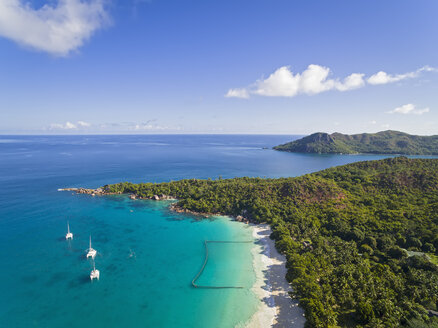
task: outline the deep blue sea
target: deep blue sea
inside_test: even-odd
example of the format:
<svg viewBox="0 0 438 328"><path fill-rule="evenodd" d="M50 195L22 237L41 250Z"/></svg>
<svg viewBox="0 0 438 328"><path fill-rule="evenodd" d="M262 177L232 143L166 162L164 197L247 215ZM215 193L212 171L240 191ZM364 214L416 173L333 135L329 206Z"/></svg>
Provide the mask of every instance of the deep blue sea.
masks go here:
<svg viewBox="0 0 438 328"><path fill-rule="evenodd" d="M255 278L250 244L213 245L209 261L198 283L211 284L241 285L243 289L214 290L192 288L191 281L203 264L205 253L203 240L252 240L251 227L224 218L202 220L170 212L167 202L133 201L123 196L95 197L56 191L65 187L96 187L121 181L142 182L159 182L187 178L277 177L296 176L347 163L385 157L377 155L309 155L286 153L265 149L297 138L297 136L205 135L130 135L126 136L0 136L0 327L231 327L244 324L257 309L260 302L250 290ZM93 262L84 258L90 234L98 253L95 263L101 274L100 280L91 283L89 277ZM74 235L73 241L65 241L67 220Z"/></svg>

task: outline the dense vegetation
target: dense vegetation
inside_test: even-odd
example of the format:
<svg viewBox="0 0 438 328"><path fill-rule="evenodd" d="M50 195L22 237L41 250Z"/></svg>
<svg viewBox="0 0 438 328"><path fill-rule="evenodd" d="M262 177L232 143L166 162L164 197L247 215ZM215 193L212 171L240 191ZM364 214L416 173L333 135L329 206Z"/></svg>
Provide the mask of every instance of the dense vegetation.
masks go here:
<svg viewBox="0 0 438 328"><path fill-rule="evenodd" d="M438 310L438 266L430 261L430 257L438 254L438 159L412 159L398 157L377 161L361 162L333 168L296 178L267 179L251 178L239 178L223 180L186 180L157 184L146 183L142 184L122 183L103 187L109 192L135 193L147 198L155 194L173 195L178 198L180 207L198 212L245 216L257 222L269 222L273 230L272 238L276 239L276 246L287 258L287 278L306 313L307 327L438 327L438 318L428 316L428 310ZM409 257L406 250L419 252Z"/></svg>
<svg viewBox="0 0 438 328"><path fill-rule="evenodd" d="M275 150L292 152L315 153L342 153L346 154L363 153L397 154L416 155L438 155L438 136L417 136L395 131L385 131L373 134L363 133L365 134L347 135L339 133L328 134L326 133L316 133L298 140L274 147Z"/></svg>

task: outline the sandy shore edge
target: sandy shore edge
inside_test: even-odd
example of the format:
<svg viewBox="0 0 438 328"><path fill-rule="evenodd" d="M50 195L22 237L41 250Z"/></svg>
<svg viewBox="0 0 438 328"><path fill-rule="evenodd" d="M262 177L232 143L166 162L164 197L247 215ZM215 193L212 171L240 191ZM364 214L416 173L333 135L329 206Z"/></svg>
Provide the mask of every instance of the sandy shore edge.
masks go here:
<svg viewBox="0 0 438 328"><path fill-rule="evenodd" d="M279 254L275 247L275 242L269 238L271 230L268 224L262 225L252 225L253 231L253 236L256 241L256 246L252 248L253 256L253 265L256 276L256 282L252 288L253 293L262 301L258 310L245 325L247 328L270 327L290 327L299 328L304 327L305 319L304 312L298 305L298 300L291 299L288 293L292 288L285 278L287 270L285 265L286 261L285 256Z"/></svg>
<svg viewBox="0 0 438 328"><path fill-rule="evenodd" d="M256 244L252 249L253 265L256 277L256 281L251 290L260 301L259 308L243 326L248 328L269 327L281 328L283 327L304 328L305 320L303 309L298 306L298 300L291 299L288 293L292 290L291 286L286 279L286 258L277 251L275 247L275 242L268 237L272 232L268 224L254 224L250 223L251 228L253 229L252 233ZM57 191L75 191L78 193L86 193L94 195L95 189L73 188L64 188ZM216 216L220 217L223 215L217 214L208 214L208 216ZM197 215L202 213L188 212ZM168 196L163 195L167 201L169 196ZM78 190L85 190L85 192L78 192ZM243 327L240 323L237 327ZM101 193L98 195L105 195Z"/></svg>

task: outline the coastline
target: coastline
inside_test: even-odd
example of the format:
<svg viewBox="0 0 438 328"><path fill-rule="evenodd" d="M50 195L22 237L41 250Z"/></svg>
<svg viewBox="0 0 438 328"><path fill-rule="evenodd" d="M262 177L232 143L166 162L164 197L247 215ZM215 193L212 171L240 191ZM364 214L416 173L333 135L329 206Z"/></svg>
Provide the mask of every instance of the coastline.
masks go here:
<svg viewBox="0 0 438 328"><path fill-rule="evenodd" d="M275 241L271 240L269 237L272 232L268 224L251 224L253 231L253 236L256 241L256 245L253 249L253 265L256 275L256 281L252 289L254 293L260 300L260 305L258 310L249 320L244 326L248 328L269 327L286 327L303 328L305 323L304 310L298 306L298 300L292 299L288 293L292 290L290 285L286 279L286 261L285 256L279 253L275 247Z"/></svg>
<svg viewBox="0 0 438 328"><path fill-rule="evenodd" d="M213 216L224 216L229 218L234 221L249 225L252 230L252 235L255 241L255 245L251 250L253 261L253 269L256 276L256 280L251 290L259 300L260 304L257 310L243 326L239 325L236 327L257 328L268 327L281 328L285 327L304 328L305 321L304 310L300 307L297 299L292 299L289 294L292 288L286 279L286 260L285 256L279 253L275 247L275 241L270 238L272 231L268 223L264 223L260 224L251 222L250 220L242 216L234 217L218 213L201 213L179 208L175 203L168 207L172 211L178 213L183 213L207 218ZM72 191L78 194L87 194L93 196L99 196L114 195L101 188L94 189L80 188L61 188L57 191ZM133 200L152 200L156 201L171 200L177 200L177 198L166 195L155 195L149 198L142 198L137 195L132 194L128 197Z"/></svg>

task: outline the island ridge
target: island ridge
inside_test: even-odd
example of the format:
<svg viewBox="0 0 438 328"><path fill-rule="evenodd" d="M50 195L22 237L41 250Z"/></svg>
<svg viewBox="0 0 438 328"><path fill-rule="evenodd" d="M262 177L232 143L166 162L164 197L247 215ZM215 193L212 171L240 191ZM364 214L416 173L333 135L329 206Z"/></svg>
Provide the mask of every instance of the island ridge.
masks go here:
<svg viewBox="0 0 438 328"><path fill-rule="evenodd" d="M432 136L421 136L411 135L401 132L388 130L376 133L368 133L349 135L338 133L329 134L319 132L288 143L276 146L273 149L281 151L305 153L334 154L354 154L361 153L384 154L421 155L438 155L438 135Z"/></svg>

